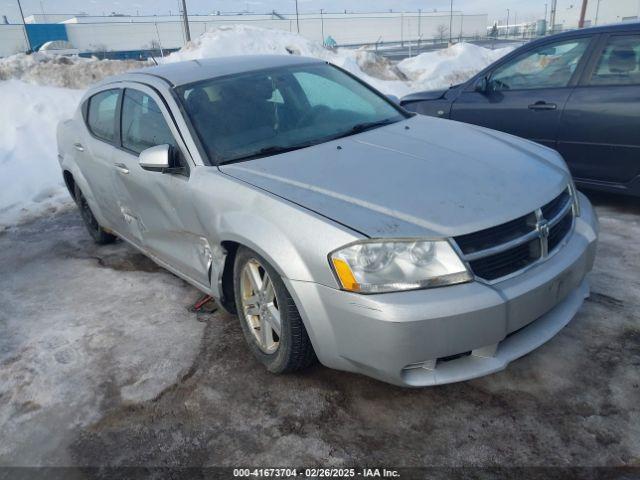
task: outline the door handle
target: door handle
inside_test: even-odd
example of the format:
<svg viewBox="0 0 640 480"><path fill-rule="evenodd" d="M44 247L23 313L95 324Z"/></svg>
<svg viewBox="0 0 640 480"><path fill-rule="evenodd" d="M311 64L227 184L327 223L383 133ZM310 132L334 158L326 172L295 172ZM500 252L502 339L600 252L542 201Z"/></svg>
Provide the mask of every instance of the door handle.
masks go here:
<svg viewBox="0 0 640 480"><path fill-rule="evenodd" d="M129 174L129 170L125 164L121 163L117 163L113 165L120 173L125 174Z"/></svg>
<svg viewBox="0 0 640 480"><path fill-rule="evenodd" d="M539 101L535 103L528 106L529 109L534 110L556 110L558 106L554 103L548 103L543 101Z"/></svg>
<svg viewBox="0 0 640 480"><path fill-rule="evenodd" d="M82 144L78 143L74 143L74 148L79 151L82 152L85 150Z"/></svg>

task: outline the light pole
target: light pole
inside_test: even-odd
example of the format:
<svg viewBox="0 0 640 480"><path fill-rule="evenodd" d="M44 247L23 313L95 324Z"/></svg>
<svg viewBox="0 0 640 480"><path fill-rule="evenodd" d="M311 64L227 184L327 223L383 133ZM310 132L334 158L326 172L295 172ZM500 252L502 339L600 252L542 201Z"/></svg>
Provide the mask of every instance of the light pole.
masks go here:
<svg viewBox="0 0 640 480"><path fill-rule="evenodd" d="M588 0L583 0L582 3L579 21L579 28L584 28L585 19Z"/></svg>
<svg viewBox="0 0 640 480"><path fill-rule="evenodd" d="M190 42L191 40L189 25L187 9L186 4L186 0L182 0L183 14L184 29L185 31L186 42Z"/></svg>
<svg viewBox="0 0 640 480"><path fill-rule="evenodd" d="M298 2L299 1L295 0L296 16L297 31L298 35L300 33L299 16L298 6Z"/></svg>
<svg viewBox="0 0 640 480"><path fill-rule="evenodd" d="M551 0L550 21L550 26L552 35L553 34L555 30L556 11L557 9L557 0Z"/></svg>
<svg viewBox="0 0 640 480"><path fill-rule="evenodd" d="M505 36L508 37L509 33L509 23L510 13L510 9L507 8L507 12L506 29Z"/></svg>
<svg viewBox="0 0 640 480"><path fill-rule="evenodd" d="M450 36L449 43L451 46L452 42L452 33L453 13L453 0L451 0L450 5L450 21L449 32Z"/></svg>
<svg viewBox="0 0 640 480"><path fill-rule="evenodd" d="M23 25L24 33L27 45L27 47L28 51L32 51L31 46L27 31L26 23L25 22L22 8L20 2L20 0L17 0L17 5L18 3L19 10Z"/></svg>

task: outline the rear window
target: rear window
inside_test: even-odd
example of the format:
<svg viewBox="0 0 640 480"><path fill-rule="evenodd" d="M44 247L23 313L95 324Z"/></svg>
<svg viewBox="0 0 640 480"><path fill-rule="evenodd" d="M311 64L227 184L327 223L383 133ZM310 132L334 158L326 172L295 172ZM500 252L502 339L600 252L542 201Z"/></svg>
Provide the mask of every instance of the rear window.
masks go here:
<svg viewBox="0 0 640 480"><path fill-rule="evenodd" d="M636 34L634 35L628 35L614 36L610 38L600 58L597 66L590 83L592 85L636 85L640 84L640 35Z"/></svg>
<svg viewBox="0 0 640 480"><path fill-rule="evenodd" d="M119 97L119 89L113 89L104 91L96 94L90 98L88 107L87 122L89 130L97 137L106 141L111 142L115 141L115 120L118 97Z"/></svg>

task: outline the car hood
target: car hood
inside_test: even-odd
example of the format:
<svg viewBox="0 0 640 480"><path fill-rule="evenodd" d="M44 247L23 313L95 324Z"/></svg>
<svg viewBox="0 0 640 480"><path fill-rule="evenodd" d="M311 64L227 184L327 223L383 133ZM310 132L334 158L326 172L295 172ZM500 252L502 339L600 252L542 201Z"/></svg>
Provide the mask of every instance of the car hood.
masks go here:
<svg viewBox="0 0 640 480"><path fill-rule="evenodd" d="M430 100L436 100L442 98L449 89L445 89L441 90L425 91L413 93L402 97L401 102L403 104L409 102L421 101Z"/></svg>
<svg viewBox="0 0 640 480"><path fill-rule="evenodd" d="M532 212L558 195L568 185L569 177L564 162L558 154L547 148L506 134L467 124L421 116L415 116L402 122L315 146L287 153L240 163L219 166L222 172L295 203L371 237L445 237L468 233L500 224Z"/></svg>

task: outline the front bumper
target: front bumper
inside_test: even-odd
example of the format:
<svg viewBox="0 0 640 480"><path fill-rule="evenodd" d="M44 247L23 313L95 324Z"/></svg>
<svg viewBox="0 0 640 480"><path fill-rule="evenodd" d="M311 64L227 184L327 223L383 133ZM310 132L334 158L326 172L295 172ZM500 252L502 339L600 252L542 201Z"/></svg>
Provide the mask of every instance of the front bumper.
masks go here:
<svg viewBox="0 0 640 480"><path fill-rule="evenodd" d="M571 320L582 304L589 291L585 276L592 269L597 241L598 221L587 198L580 194L581 216L576 219L574 230L561 250L544 262L516 277L491 285L477 282L432 289L374 295L359 295L308 282L286 281L300 311L319 359L327 367L361 373L394 384L406 386L424 386L456 382L478 377L504 369L509 362L526 354L549 340Z"/></svg>

